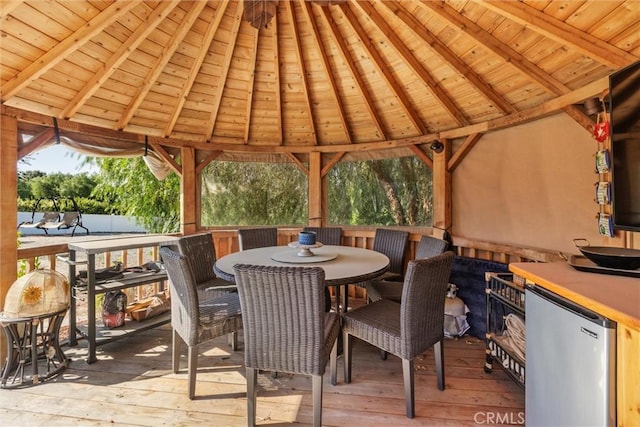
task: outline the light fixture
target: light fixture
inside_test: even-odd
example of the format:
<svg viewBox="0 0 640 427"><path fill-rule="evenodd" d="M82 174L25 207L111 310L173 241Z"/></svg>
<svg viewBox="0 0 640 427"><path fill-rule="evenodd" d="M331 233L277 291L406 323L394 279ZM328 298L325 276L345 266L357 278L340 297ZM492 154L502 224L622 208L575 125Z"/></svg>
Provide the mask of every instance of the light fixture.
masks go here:
<svg viewBox="0 0 640 427"><path fill-rule="evenodd" d="M279 0L244 0L244 4L243 19L249 22L254 28L259 29L263 27L266 28L268 24L276 13L276 7Z"/></svg>
<svg viewBox="0 0 640 427"><path fill-rule="evenodd" d="M438 140L436 140L430 145L430 149L436 153L441 153L444 149L444 144Z"/></svg>

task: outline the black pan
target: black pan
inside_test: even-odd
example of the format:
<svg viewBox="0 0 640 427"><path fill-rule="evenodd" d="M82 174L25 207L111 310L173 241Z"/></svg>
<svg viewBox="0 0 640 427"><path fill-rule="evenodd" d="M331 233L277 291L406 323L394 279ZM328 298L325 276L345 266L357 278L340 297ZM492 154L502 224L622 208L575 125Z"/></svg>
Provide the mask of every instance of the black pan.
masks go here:
<svg viewBox="0 0 640 427"><path fill-rule="evenodd" d="M574 244L578 247L582 254L599 266L603 267L630 270L640 269L640 250L636 249L615 247L599 246L591 246L587 239L574 239ZM580 245L579 243L585 242L587 245Z"/></svg>

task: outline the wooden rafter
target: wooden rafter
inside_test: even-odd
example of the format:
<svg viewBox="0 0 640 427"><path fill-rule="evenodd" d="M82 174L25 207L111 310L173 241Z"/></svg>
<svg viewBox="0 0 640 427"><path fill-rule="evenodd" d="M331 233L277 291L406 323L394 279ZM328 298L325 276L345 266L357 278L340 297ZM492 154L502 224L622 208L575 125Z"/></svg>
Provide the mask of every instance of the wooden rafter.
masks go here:
<svg viewBox="0 0 640 427"><path fill-rule="evenodd" d="M345 132L345 141L351 143L351 132L348 121L346 119L344 106L341 98L338 93L338 89L335 78L330 66L328 56L323 44L319 41L320 33L317 22L315 20L311 9L312 7L311 2L304 1L300 2L305 18L313 28L312 37L315 44L315 48L320 52L321 62L326 77L331 87L331 93L337 108L337 115Z"/></svg>
<svg viewBox="0 0 640 427"><path fill-rule="evenodd" d="M356 88L360 93L364 103L376 129L378 136L382 139L387 139L387 133L384 129L380 115L374 107L374 101L361 74L358 70L355 61L349 53L349 49L337 26L330 13L329 8L322 8L323 15L328 26L331 30L330 35L338 47L338 49L347 65L350 73L356 82Z"/></svg>
<svg viewBox="0 0 640 427"><path fill-rule="evenodd" d="M258 42L259 30L254 32L253 42L254 50L253 48L251 59L252 65L251 69L252 71L250 75L249 81L247 84L249 88L247 92L247 98L245 114L246 120L245 124L244 137L245 143L248 143L249 139L250 127L252 115L251 116L254 91L255 90L254 86L256 74L256 65L258 50Z"/></svg>
<svg viewBox="0 0 640 427"><path fill-rule="evenodd" d="M2 8L0 10L0 26L6 20L10 13L22 4L26 0L3 0L2 4Z"/></svg>
<svg viewBox="0 0 640 427"><path fill-rule="evenodd" d="M423 26L414 15L408 12L402 2L379 2L394 13L410 28L436 53L455 70L462 76L468 80L477 90L499 110L506 114L516 113L516 109L503 97L488 84L468 65L437 37L436 37Z"/></svg>
<svg viewBox="0 0 640 427"><path fill-rule="evenodd" d="M200 174L205 167L222 154L222 151L212 151L201 161L197 163L196 168L196 174Z"/></svg>
<svg viewBox="0 0 640 427"><path fill-rule="evenodd" d="M111 56L105 63L86 83L67 104L67 106L57 115L61 118L68 118L73 116L113 74L120 66L137 48L156 27L161 22L166 18L169 14L180 2L179 0L171 0L173 1L162 2L151 12L131 35Z"/></svg>
<svg viewBox="0 0 640 427"><path fill-rule="evenodd" d="M275 92L276 108L278 112L277 117L279 133L279 142L281 146L284 140L283 131L284 133L283 120L283 112L282 99L280 87L281 87L280 68L279 66L280 62L280 58L278 38L278 34L277 15L276 18L276 24L272 25L272 43L274 54Z"/></svg>
<svg viewBox="0 0 640 427"><path fill-rule="evenodd" d="M384 78L387 85L393 93L408 118L412 123L416 130L423 134L428 132L425 126L415 110L411 106L411 102L400 86L395 80L387 65L385 63L381 55L372 44L369 36L360 25L355 15L350 9L348 5L342 4L338 6L344 15L347 21L358 36L362 48L366 50L380 75Z"/></svg>
<svg viewBox="0 0 640 427"><path fill-rule="evenodd" d="M213 109L211 111L207 126L206 135L210 136L213 132L222 99L222 95L224 91L226 81L232 61L232 57L241 22L239 11L243 8L241 2L238 2L235 16L228 45L226 47L224 61L220 66L222 70L222 72L218 80L218 83L212 96Z"/></svg>
<svg viewBox="0 0 640 427"><path fill-rule="evenodd" d="M637 60L638 58L608 43L552 17L522 2L483 0L479 3L484 7L492 10L538 33L554 40L563 45L568 45L603 64L615 68L622 67Z"/></svg>
<svg viewBox="0 0 640 427"><path fill-rule="evenodd" d="M80 46L84 45L88 41L137 5L137 2L117 2L112 4L76 31L28 66L16 76L1 86L1 100L4 102L15 95L20 91L64 60Z"/></svg>
<svg viewBox="0 0 640 427"><path fill-rule="evenodd" d="M157 154L165 161L166 161L168 165L178 176L182 176L182 168L175 160L160 144L153 142L149 141L149 145L153 150Z"/></svg>
<svg viewBox="0 0 640 427"><path fill-rule="evenodd" d="M314 145L318 145L318 142L313 113L311 106L310 94L309 94L307 74L305 69L303 53L301 47L300 37L295 12L293 7L288 1L283 3L293 32L292 38L295 48L295 52L300 70L300 74L302 82L303 92L305 100L306 115L309 119L310 124L310 128L312 131Z"/></svg>
<svg viewBox="0 0 640 427"><path fill-rule="evenodd" d="M139 87L123 113L117 125L117 129L124 129L128 124L163 71L165 67L199 15L202 10L206 5L206 2L194 2L178 28L169 41L166 46L164 46L160 55L154 63L150 65L150 73L145 79L144 84Z"/></svg>
<svg viewBox="0 0 640 427"><path fill-rule="evenodd" d="M287 157L291 159L298 167L302 172L309 176L309 168L306 167L298 158L295 154L291 153L286 153Z"/></svg>
<svg viewBox="0 0 640 427"><path fill-rule="evenodd" d="M419 145L415 144L411 144L413 145L409 145L409 149L424 163L431 169L433 169L433 162L431 158L421 149Z"/></svg>
<svg viewBox="0 0 640 427"><path fill-rule="evenodd" d="M227 2L217 2L217 6L214 17L208 26L201 45L197 56L193 62L190 72L182 89L175 108L163 132L164 136L169 136L173 130L185 103L188 95L190 92L198 75L197 71L200 69L207 55L210 46L223 18L226 7L231 3Z"/></svg>
<svg viewBox="0 0 640 427"><path fill-rule="evenodd" d="M404 61L429 89L434 98L455 121L460 126L466 125L470 123L452 98L433 76L415 56L389 25L385 19L367 2L356 2L356 4L361 7L376 24L380 28L381 32L398 54L402 57ZM422 135L429 132L423 124L421 130Z"/></svg>
<svg viewBox="0 0 640 427"><path fill-rule="evenodd" d="M338 163L340 160L346 153L342 152L335 154L332 159L325 164L321 171L321 177L324 178L334 165Z"/></svg>

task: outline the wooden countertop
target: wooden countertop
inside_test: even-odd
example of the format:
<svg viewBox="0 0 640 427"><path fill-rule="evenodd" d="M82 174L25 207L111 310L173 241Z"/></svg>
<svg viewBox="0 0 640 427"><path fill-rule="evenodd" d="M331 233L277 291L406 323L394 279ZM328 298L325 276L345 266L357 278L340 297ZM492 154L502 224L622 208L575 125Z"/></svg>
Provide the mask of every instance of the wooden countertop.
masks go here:
<svg viewBox="0 0 640 427"><path fill-rule="evenodd" d="M508 266L511 271L540 286L596 312L617 322L625 324L633 329L640 330L640 279L629 277L601 274L579 271L570 266L566 261L547 263L512 263Z"/></svg>

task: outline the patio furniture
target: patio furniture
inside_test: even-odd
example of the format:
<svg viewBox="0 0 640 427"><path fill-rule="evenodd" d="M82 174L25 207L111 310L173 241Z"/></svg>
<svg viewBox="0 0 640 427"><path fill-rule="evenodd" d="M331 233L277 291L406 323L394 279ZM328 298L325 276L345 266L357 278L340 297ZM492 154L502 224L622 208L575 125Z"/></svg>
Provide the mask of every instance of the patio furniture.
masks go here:
<svg viewBox="0 0 640 427"><path fill-rule="evenodd" d="M172 366L174 374L179 371L180 348L182 339L188 346L188 393L189 399L193 399L195 395L198 349L199 345L217 337L231 333L235 334L243 325L239 299L237 293L228 293L216 298L199 300L194 274L190 263L186 257L166 247L159 249L169 277L171 293L172 357Z"/></svg>
<svg viewBox="0 0 640 427"><path fill-rule="evenodd" d="M59 213L55 212L45 212L40 220L36 221L34 219L34 214L32 214L32 220L23 222L18 225L18 228L41 228L44 224L51 223L59 223L60 219Z"/></svg>
<svg viewBox="0 0 640 427"><path fill-rule="evenodd" d="M318 267L282 267L247 265L241 264L234 267L244 322L244 339L247 386L248 424L252 427L256 422L257 377L258 369L312 376L313 411L314 426L321 427L323 377L327 363L330 359L330 383L336 385L337 355L337 339L340 328L338 314L324 312L325 271Z"/></svg>
<svg viewBox="0 0 640 427"><path fill-rule="evenodd" d="M178 248L180 253L186 257L191 266L197 287L199 299L203 299L220 296L236 289L235 284L217 277L214 270L214 266L217 258L213 239L211 233L204 233L180 237L178 241Z"/></svg>
<svg viewBox="0 0 640 427"><path fill-rule="evenodd" d="M275 246L277 245L277 228L265 228L243 229L238 230L239 247L241 251L262 247Z"/></svg>
<svg viewBox="0 0 640 427"><path fill-rule="evenodd" d="M434 346L438 386L439 390L444 390L444 358L443 351L444 329L444 310L446 293L454 256L451 251L431 258L410 261L405 279L401 303L385 299L374 302L343 314L342 320L343 340L345 358L344 363L344 375L346 383L351 383L352 337L358 338L402 359L404 385L406 404L406 414L408 418L413 418L415 414L414 375L414 358L425 352L429 347Z"/></svg>
<svg viewBox="0 0 640 427"><path fill-rule="evenodd" d="M342 228L338 227L304 227L302 231L308 231L315 232L317 241L325 245L340 245L342 237ZM331 307L331 294L329 288L325 288L325 310L329 311ZM336 288L336 305L339 304L339 288Z"/></svg>
<svg viewBox="0 0 640 427"><path fill-rule="evenodd" d="M402 281L404 269L404 258L409 239L409 233L405 231L379 228L375 230L373 250L384 254L389 258L390 262L389 270L379 280L393 280Z"/></svg>
<svg viewBox="0 0 640 427"><path fill-rule="evenodd" d="M44 230L47 235L49 229L66 229L73 228L71 236L73 236L77 227L82 227L86 232L88 236L89 232L88 228L82 225L82 219L80 211L68 211L63 213L62 219L58 222L47 222L37 227Z"/></svg>
<svg viewBox="0 0 640 427"><path fill-rule="evenodd" d="M367 293L369 300L376 301L385 298L400 302L402 296L403 282L388 280L372 280L366 284ZM415 259L423 259L438 255L442 253L448 249L449 243L445 240L429 236L422 236L417 247Z"/></svg>

